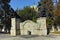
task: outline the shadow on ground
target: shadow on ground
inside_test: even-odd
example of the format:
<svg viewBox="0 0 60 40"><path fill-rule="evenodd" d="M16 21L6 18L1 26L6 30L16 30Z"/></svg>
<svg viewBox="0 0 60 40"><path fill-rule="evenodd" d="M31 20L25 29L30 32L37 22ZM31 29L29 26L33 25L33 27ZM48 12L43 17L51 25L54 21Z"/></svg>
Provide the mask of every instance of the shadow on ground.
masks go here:
<svg viewBox="0 0 60 40"><path fill-rule="evenodd" d="M10 33L4 32L0 32L0 34L8 34Z"/></svg>
<svg viewBox="0 0 60 40"><path fill-rule="evenodd" d="M21 37L26 38L28 38L39 37L39 35L21 35Z"/></svg>
<svg viewBox="0 0 60 40"><path fill-rule="evenodd" d="M44 35L46 36L42 35L38 36L40 35L20 35L20 37L25 38L37 38L38 37L43 38L41 37L48 38L56 38L56 36L54 35Z"/></svg>

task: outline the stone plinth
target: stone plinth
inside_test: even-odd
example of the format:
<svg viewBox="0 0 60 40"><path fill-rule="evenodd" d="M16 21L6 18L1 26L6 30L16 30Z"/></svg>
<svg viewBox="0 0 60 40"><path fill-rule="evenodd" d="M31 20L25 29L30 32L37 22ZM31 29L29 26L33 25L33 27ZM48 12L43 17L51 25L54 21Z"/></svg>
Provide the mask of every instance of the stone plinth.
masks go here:
<svg viewBox="0 0 60 40"><path fill-rule="evenodd" d="M50 32L54 32L55 28L54 30L54 26L52 26L52 30L51 28Z"/></svg>
<svg viewBox="0 0 60 40"><path fill-rule="evenodd" d="M58 31L60 31L59 25L58 27L57 25Z"/></svg>
<svg viewBox="0 0 60 40"><path fill-rule="evenodd" d="M16 18L12 18L11 21L11 33L10 31L11 36L16 36Z"/></svg>
<svg viewBox="0 0 60 40"><path fill-rule="evenodd" d="M47 35L47 31L46 22L46 17L41 17L37 19L37 22L39 26L40 32L39 36L40 35Z"/></svg>

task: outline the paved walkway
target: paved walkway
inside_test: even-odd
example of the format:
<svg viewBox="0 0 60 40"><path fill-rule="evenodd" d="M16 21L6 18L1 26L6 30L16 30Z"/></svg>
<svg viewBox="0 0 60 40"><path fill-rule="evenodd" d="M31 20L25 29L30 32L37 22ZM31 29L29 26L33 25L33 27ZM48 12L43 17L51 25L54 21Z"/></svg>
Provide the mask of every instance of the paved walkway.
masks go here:
<svg viewBox="0 0 60 40"><path fill-rule="evenodd" d="M60 40L60 36L56 35L52 35L42 36L19 36L21 35L14 37L13 37L8 34L0 34L0 40Z"/></svg>

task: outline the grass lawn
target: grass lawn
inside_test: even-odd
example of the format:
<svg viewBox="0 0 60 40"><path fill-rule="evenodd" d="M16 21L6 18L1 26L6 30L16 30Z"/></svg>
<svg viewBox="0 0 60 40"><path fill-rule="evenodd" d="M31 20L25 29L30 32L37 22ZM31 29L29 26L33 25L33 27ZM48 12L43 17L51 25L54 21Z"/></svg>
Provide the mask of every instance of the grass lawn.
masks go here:
<svg viewBox="0 0 60 40"><path fill-rule="evenodd" d="M60 34L60 31L56 31L58 32L51 32L55 34Z"/></svg>

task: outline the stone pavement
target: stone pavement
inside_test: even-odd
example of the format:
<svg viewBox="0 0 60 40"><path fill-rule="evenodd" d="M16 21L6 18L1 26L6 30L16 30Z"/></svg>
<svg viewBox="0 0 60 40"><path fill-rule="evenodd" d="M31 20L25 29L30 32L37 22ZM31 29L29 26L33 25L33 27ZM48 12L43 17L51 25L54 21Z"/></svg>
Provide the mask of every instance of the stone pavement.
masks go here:
<svg viewBox="0 0 60 40"><path fill-rule="evenodd" d="M14 37L13 37L8 34L0 34L0 40L60 40L60 36L55 35L51 35L43 36L36 36L38 35L32 36L19 36L21 35Z"/></svg>

